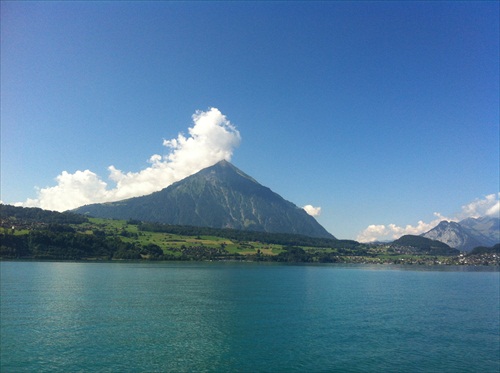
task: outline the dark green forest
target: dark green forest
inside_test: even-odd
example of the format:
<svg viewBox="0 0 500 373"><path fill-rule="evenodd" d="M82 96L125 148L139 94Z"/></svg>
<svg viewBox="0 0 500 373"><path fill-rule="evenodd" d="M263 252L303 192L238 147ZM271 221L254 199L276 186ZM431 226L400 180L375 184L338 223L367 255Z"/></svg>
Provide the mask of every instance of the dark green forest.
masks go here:
<svg viewBox="0 0 500 373"><path fill-rule="evenodd" d="M24 208L10 205L0 204L0 218L3 220L8 220L15 221L17 225L33 223L48 224L79 224L89 221L85 216L76 214L69 212L64 212L62 213L54 211L44 210L40 208Z"/></svg>
<svg viewBox="0 0 500 373"><path fill-rule="evenodd" d="M391 245L391 249L394 251L398 251L417 252L421 254L448 255L458 255L460 251L452 248L446 244L439 241L429 239L421 236L409 235L405 235L394 241Z"/></svg>

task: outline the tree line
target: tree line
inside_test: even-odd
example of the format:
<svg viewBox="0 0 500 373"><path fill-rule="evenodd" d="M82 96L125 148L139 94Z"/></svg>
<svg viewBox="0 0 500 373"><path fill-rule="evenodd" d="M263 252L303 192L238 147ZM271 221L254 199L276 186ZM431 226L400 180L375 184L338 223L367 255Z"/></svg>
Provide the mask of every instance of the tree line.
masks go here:
<svg viewBox="0 0 500 373"><path fill-rule="evenodd" d="M2 221L7 220L21 224L35 223L54 224L79 224L88 222L88 218L82 215L75 214L70 212L60 212L45 210L38 208L26 208L10 205L0 204L0 216Z"/></svg>
<svg viewBox="0 0 500 373"><path fill-rule="evenodd" d="M147 222L129 221L128 224L137 224L139 230L143 231L173 234L191 236L212 236L226 238L235 241L249 241L262 242L287 246L302 246L311 247L334 248L360 249L365 246L354 240L343 240L324 238L311 237L302 235L285 233L275 233L256 231L246 231L233 229L223 228L222 229L205 227L172 225L152 222Z"/></svg>

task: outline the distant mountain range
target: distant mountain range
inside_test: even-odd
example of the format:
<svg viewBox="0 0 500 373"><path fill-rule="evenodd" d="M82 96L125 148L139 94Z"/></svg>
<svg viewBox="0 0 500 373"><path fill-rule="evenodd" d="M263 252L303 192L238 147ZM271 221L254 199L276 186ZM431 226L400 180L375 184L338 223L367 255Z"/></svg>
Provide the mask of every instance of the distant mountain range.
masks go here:
<svg viewBox="0 0 500 373"><path fill-rule="evenodd" d="M243 172L227 161L222 161L150 195L109 203L87 205L73 210L73 212L102 218L129 219L178 225L186 225L217 228L226 228L277 233L289 233L322 238L336 238L328 232L311 216L303 209L284 199Z"/></svg>
<svg viewBox="0 0 500 373"><path fill-rule="evenodd" d="M500 242L500 219L496 217L482 217L480 218L468 218L458 222L441 221L436 227L421 235L421 236L445 243L451 247L463 251L469 252L476 247L480 246L491 247Z"/></svg>

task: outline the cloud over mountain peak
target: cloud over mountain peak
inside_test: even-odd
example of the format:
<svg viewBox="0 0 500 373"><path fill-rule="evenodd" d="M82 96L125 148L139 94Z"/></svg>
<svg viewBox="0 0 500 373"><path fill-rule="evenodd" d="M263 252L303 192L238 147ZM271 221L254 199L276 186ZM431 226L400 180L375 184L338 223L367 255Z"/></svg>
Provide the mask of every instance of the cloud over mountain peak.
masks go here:
<svg viewBox="0 0 500 373"><path fill-rule="evenodd" d="M109 173L109 179L117 185L112 188L95 173L89 170L82 171L78 169L74 174L64 171L55 179L58 185L38 189L37 198L15 204L30 207L39 207L50 210L63 211L75 208L86 204L107 202L144 195L160 190L221 160L231 160L234 149L241 143L241 137L239 131L217 108L211 108L206 111L196 111L192 116L193 126L189 128L187 137L180 132L176 138L163 141L163 145L170 149L169 153L163 156L156 154L152 155L147 162L151 165L137 172L125 172L116 168L112 165L108 167Z"/></svg>

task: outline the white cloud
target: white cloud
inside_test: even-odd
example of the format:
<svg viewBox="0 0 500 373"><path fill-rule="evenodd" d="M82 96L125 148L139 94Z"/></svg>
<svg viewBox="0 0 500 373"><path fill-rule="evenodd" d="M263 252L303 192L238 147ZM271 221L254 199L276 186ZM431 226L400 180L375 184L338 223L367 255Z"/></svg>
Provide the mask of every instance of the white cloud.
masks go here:
<svg viewBox="0 0 500 373"><path fill-rule="evenodd" d="M482 199L477 199L470 203L461 207L461 211L452 217L446 217L437 212L433 213L437 218L428 223L421 221L414 225L399 226L395 224L381 225L370 225L357 235L356 240L360 242L369 242L389 240L393 240L408 234L415 235L419 235L428 231L433 228L443 220L454 221L459 221L469 217L475 218L485 216L498 216L500 212L500 193L487 195Z"/></svg>
<svg viewBox="0 0 500 373"><path fill-rule="evenodd" d="M484 199L478 199L466 205L462 206L461 213L458 215L460 220L469 217L477 218L477 217L498 215L500 211L500 193L487 195Z"/></svg>
<svg viewBox="0 0 500 373"><path fill-rule="evenodd" d="M435 219L428 223L421 221L414 225L399 226L395 224L381 225L370 225L357 236L356 240L360 242L369 242L389 240L393 240L405 235L418 235L427 231L433 228L443 220L453 220L443 216L440 213L434 212Z"/></svg>
<svg viewBox="0 0 500 373"><path fill-rule="evenodd" d="M369 225L366 229L361 232L357 237L356 240L360 242L371 242L376 241L380 239L380 237L384 237L388 235L389 233L388 228L384 225Z"/></svg>
<svg viewBox="0 0 500 373"><path fill-rule="evenodd" d="M311 205L307 205L303 207L303 208L308 214L314 217L315 216L319 216L321 213L321 207L315 207Z"/></svg>
<svg viewBox="0 0 500 373"><path fill-rule="evenodd" d="M207 111L196 111L192 117L194 125L188 129L189 135L179 134L177 138L163 141L163 145L169 148L170 152L164 156L154 154L149 159L150 166L138 172L123 172L112 165L108 167L109 173L109 179L116 183L115 188L108 188L108 184L91 170L77 171L72 174L64 171L56 178L57 186L39 189L37 198L28 200L17 204L29 207L39 207L50 210L63 211L81 206L86 204L108 202L149 194L162 189L173 183L197 172L222 160L230 160L234 150L240 143L241 137L238 131L217 108L212 108Z"/></svg>

